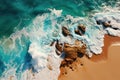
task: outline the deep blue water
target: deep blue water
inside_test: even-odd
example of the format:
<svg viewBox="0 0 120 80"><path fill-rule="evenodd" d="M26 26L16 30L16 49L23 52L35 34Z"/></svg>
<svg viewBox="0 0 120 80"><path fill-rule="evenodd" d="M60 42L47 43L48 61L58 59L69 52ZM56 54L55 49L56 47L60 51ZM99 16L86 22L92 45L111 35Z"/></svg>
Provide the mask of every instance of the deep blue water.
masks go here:
<svg viewBox="0 0 120 80"><path fill-rule="evenodd" d="M18 33L17 37L17 39L15 35L12 34L14 33L23 29L23 28L27 28L26 31L27 32L30 34L35 34L37 33L32 33L32 31L36 25L32 24L33 20L37 17L36 16L45 14L46 13L50 14L49 8L50 9L63 10L62 15L61 17L55 18L62 21L63 17L67 15L70 15L74 17L86 17L90 15L93 11L99 11L103 8L102 7L106 5L107 6L115 7L115 3L119 0L43 0L45 1L41 0L0 0L0 77L3 78L9 76L9 74L12 72L8 70L10 70L15 68L15 71L12 71L18 76L18 80L22 80L23 79L19 78L20 74L26 70L31 68L32 64L30 63L32 58L31 56L28 52L29 47L31 43L36 41L37 42L41 44L39 45L46 45L50 41L53 39L49 37L49 39L43 36L41 37L45 39L42 39L42 41L40 37L41 42L36 36L25 36L24 34L20 35ZM44 26L43 30L46 31L46 36L47 35L51 34L48 30L52 29L50 18L46 18L46 19L44 22ZM13 35L13 37L12 38L9 36ZM36 27L35 27L36 29L38 28ZM45 44L44 42L45 40ZM56 28L57 30L57 27ZM47 33L48 32L48 34Z"/></svg>
<svg viewBox="0 0 120 80"><path fill-rule="evenodd" d="M61 9L63 10L63 14L66 15L68 14L74 16L87 16L89 11L90 13L93 10L99 10L102 5L106 3L106 5L114 6L114 5L117 0L66 0L68 1L60 0L33 0L35 1L31 0L3 0L3 1L1 0L0 3L0 33L1 34L0 37L4 35L8 36L12 33L15 32L16 27L17 29L21 29L30 23L32 19L39 14L47 13L49 12L48 9L49 8Z"/></svg>

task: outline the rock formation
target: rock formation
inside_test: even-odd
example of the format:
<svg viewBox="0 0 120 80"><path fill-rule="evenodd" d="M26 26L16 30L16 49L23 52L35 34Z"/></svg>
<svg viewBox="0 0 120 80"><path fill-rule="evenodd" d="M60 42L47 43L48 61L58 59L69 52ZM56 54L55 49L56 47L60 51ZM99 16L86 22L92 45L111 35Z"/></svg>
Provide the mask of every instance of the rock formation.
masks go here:
<svg viewBox="0 0 120 80"><path fill-rule="evenodd" d="M53 41L50 45L51 47L55 42L55 46L56 50L55 51L58 56L60 56L64 55L63 60L61 63L60 67L68 67L73 70L72 65L74 64L72 63L78 62L79 58L82 58L86 53L86 46L83 42L79 40L75 40L75 43L74 44L64 43L60 43L59 40L57 40ZM75 30L75 33L82 36L85 32L86 28L83 24L79 24L81 25L77 26L77 30ZM70 32L66 27L62 27L62 34L66 37L67 36L71 36ZM48 67L51 69L49 65Z"/></svg>
<svg viewBox="0 0 120 80"><path fill-rule="evenodd" d="M62 55L62 51L65 55L64 60L61 62L61 66L59 67L69 67L71 64L77 60L77 58L82 58L86 53L86 45L81 41L77 40L76 39L75 44L71 44L65 43L62 45L57 41L56 46L57 51L61 52ZM58 54L58 53L57 52L57 54ZM59 53L59 55L60 55L60 54Z"/></svg>

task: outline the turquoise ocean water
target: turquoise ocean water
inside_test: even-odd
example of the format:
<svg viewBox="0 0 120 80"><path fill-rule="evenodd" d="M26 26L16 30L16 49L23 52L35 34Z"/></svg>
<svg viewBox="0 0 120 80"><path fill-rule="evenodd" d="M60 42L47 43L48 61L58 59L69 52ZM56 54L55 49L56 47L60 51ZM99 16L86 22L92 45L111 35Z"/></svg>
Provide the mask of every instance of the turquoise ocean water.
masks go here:
<svg viewBox="0 0 120 80"><path fill-rule="evenodd" d="M4 0L0 0L0 80L7 80L8 77L13 75L16 76L16 80L23 80L22 77L22 73L32 68L36 73L37 69L33 64L32 61L33 56L31 53L35 52L30 48L40 49L38 51L38 52L42 52L48 55L51 49L51 48L47 46L55 39L60 39L61 37L60 30L60 26L64 25L71 26L75 26L80 23L82 23L86 25L90 25L94 24L94 20L92 24L92 18L96 12L97 13L104 11L103 7L107 6L111 8L119 7L115 5L120 1L118 0ZM92 31L96 30L97 31L98 29L91 28L86 35L92 40L91 36L93 36ZM36 48L36 46L39 46L39 48ZM44 67L38 67L41 69ZM79 17L79 20L76 19ZM113 15L117 15L119 14L115 14ZM58 13L62 12L61 13L61 14Z"/></svg>

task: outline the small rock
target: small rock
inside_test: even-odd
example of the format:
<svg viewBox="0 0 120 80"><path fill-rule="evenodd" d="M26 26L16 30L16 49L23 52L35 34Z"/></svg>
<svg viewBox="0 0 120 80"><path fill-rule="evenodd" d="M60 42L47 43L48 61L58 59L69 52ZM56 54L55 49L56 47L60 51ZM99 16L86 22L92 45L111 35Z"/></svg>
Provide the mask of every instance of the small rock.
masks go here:
<svg viewBox="0 0 120 80"><path fill-rule="evenodd" d="M55 45L56 49L60 52L64 51L62 49L62 47L64 45L60 44L59 45L58 39Z"/></svg>
<svg viewBox="0 0 120 80"><path fill-rule="evenodd" d="M77 29L78 27L78 29L74 31L75 33L81 36L85 33L86 29L86 28L83 24L79 24L81 25L78 25Z"/></svg>
<svg viewBox="0 0 120 80"><path fill-rule="evenodd" d="M62 53L57 50L55 50L55 51L58 56L61 55L61 54Z"/></svg>
<svg viewBox="0 0 120 80"><path fill-rule="evenodd" d="M84 32L85 32L86 28L83 24L80 24L78 27L78 29Z"/></svg>
<svg viewBox="0 0 120 80"><path fill-rule="evenodd" d="M83 66L82 62L80 65Z"/></svg>
<svg viewBox="0 0 120 80"><path fill-rule="evenodd" d="M104 27L111 27L111 26L110 22L104 22L102 23Z"/></svg>
<svg viewBox="0 0 120 80"><path fill-rule="evenodd" d="M53 46L55 42L56 41L52 41L50 45L51 46Z"/></svg>
<svg viewBox="0 0 120 80"><path fill-rule="evenodd" d="M70 35L70 34L69 30L65 27L62 27L62 33L65 37L69 35Z"/></svg>
<svg viewBox="0 0 120 80"><path fill-rule="evenodd" d="M82 34L79 30L75 30L75 33L81 36Z"/></svg>

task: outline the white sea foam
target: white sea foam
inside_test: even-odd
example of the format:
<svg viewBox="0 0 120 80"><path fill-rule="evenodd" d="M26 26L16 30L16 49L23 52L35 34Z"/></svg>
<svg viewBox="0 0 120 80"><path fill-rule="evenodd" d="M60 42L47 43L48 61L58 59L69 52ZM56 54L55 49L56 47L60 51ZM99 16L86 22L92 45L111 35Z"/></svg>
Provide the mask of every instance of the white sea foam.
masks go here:
<svg viewBox="0 0 120 80"><path fill-rule="evenodd" d="M61 16L62 12L62 10L50 9L49 10L53 13L51 14L55 14L57 17Z"/></svg>
<svg viewBox="0 0 120 80"><path fill-rule="evenodd" d="M106 30L108 34L112 36L116 36L120 37L120 28L119 30L115 30L110 28L107 28Z"/></svg>
<svg viewBox="0 0 120 80"><path fill-rule="evenodd" d="M39 71L40 70L46 66L47 61L47 57L46 53L42 52L41 48L42 49L37 43L32 43L29 48L28 52L31 54L32 58L32 62L31 62L35 70Z"/></svg>
<svg viewBox="0 0 120 80"><path fill-rule="evenodd" d="M60 64L62 60L62 59L58 57L60 56L57 56L54 49L55 49L55 46L50 47L52 48L52 49L48 55L47 54L47 58L45 54L42 55L39 51L41 51L42 48L38 48L40 49L36 48L40 46L34 47L38 44L34 44L30 46L32 47L29 48L29 53L32 55L33 59L32 63L33 61L33 67L39 72L35 73L32 73L28 71L24 72L24 76L23 74L24 78L24 80L39 80L37 79L42 80L57 80L60 73L59 66L60 68ZM51 68L52 69L49 69L49 65ZM34 76L32 75L30 74L34 74ZM41 58L42 57L44 58ZM25 76L26 75L28 76Z"/></svg>
<svg viewBox="0 0 120 80"><path fill-rule="evenodd" d="M34 79L32 80L39 80L37 79L41 80L45 79L43 80L57 80L60 73L60 70L59 69L61 60L58 58L54 56L54 54L50 55L49 56L50 61L48 61L48 63L51 67L52 65L52 70L49 70L48 67L46 67L39 72L35 74Z"/></svg>

